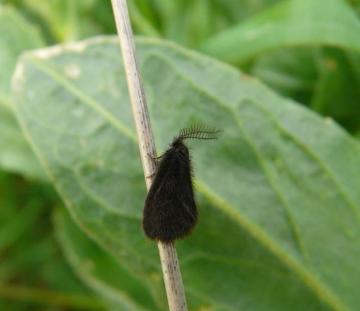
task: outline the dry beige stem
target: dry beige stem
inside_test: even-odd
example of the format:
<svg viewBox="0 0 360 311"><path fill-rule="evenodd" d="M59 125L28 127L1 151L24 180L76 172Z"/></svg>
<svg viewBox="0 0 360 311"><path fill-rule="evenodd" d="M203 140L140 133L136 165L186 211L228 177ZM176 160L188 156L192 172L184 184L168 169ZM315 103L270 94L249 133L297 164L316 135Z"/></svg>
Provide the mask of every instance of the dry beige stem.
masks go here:
<svg viewBox="0 0 360 311"><path fill-rule="evenodd" d="M126 0L112 0L112 4L125 69L127 82L138 139L140 152L147 189L149 189L156 169L154 162L150 157L156 157L155 145L153 136L143 87L136 60L134 40L127 8ZM187 311L187 306L179 264L175 247L173 243L166 243L158 242L159 252L168 301L170 311Z"/></svg>

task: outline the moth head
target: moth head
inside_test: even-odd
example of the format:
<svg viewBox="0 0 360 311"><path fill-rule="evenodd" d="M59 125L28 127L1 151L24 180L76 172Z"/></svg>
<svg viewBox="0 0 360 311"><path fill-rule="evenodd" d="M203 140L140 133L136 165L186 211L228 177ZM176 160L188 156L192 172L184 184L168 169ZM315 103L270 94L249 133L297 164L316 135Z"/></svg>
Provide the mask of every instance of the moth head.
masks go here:
<svg viewBox="0 0 360 311"><path fill-rule="evenodd" d="M176 137L173 141L171 145L171 147L184 156L188 156L189 155L189 151L187 147L183 142L183 138L179 137Z"/></svg>

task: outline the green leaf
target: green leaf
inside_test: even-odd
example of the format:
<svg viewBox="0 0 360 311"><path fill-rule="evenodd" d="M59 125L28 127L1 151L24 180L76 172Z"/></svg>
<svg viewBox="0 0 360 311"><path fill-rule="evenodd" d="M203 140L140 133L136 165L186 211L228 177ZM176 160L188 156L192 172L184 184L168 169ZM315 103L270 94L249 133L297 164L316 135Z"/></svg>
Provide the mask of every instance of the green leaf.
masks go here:
<svg viewBox="0 0 360 311"><path fill-rule="evenodd" d="M150 294L142 284L142 279L136 279L126 270L119 265L115 258L102 250L83 233L79 229L70 218L65 210L58 210L55 215L55 226L58 238L63 250L63 252L71 266L81 279L85 283L106 300L113 306L112 310L119 310L123 311L128 310L158 310L151 298Z"/></svg>
<svg viewBox="0 0 360 311"><path fill-rule="evenodd" d="M331 117L341 124L349 131L353 133L360 127L360 111L357 107L360 97L360 53L344 51L337 48L329 48L325 47L321 48L300 47L296 48L276 50L272 52L263 54L256 58L249 71L279 93L292 98L310 107L322 115Z"/></svg>
<svg viewBox="0 0 360 311"><path fill-rule="evenodd" d="M94 1L90 0L73 1L65 0L64 1L56 0L48 1L44 0L23 0L22 9L30 10L31 13L41 20L37 21L45 24L47 28L46 30L58 41L67 41L77 39L78 37L79 26L76 19L78 7L83 5L87 6Z"/></svg>
<svg viewBox="0 0 360 311"><path fill-rule="evenodd" d="M18 57L24 50L37 48L42 46L42 42L37 31L17 14L14 10L0 6L0 66L1 70L0 79L0 167L6 170L20 173L24 175L41 179L45 178L44 174L32 152L24 138L13 115L12 106L10 95L10 82L15 66Z"/></svg>
<svg viewBox="0 0 360 311"><path fill-rule="evenodd" d="M70 0L18 0L16 4L22 12L30 16L40 26L42 31L50 41L61 42L73 41L82 38L101 33L115 32L115 25L113 21L113 15L111 7L108 1L98 0L78 0L74 1Z"/></svg>
<svg viewBox="0 0 360 311"><path fill-rule="evenodd" d="M266 51L283 47L306 45L329 45L360 52L360 22L358 17L351 7L343 0L289 0L280 3L269 9L260 13L249 20L242 23L232 28L219 33L202 44L201 50L228 62L237 63L242 63Z"/></svg>
<svg viewBox="0 0 360 311"><path fill-rule="evenodd" d="M251 66L250 73L255 76L268 85L274 90L281 94L294 99L299 102L306 104L310 103L314 92L319 74L318 69L321 63L321 49L319 48L297 47L299 48L286 48L265 53L256 58L256 59Z"/></svg>
<svg viewBox="0 0 360 311"><path fill-rule="evenodd" d="M322 114L332 116L350 130L355 130L360 128L360 109L358 109L358 104L360 100L360 55L356 53L351 53L329 48L323 51L323 60L320 67L321 76L316 86L316 92L311 104L312 108Z"/></svg>
<svg viewBox="0 0 360 311"><path fill-rule="evenodd" d="M0 105L0 166L3 170L20 173L21 174L32 178L41 179L46 179L46 177L33 154L33 153L23 135L14 117L12 110Z"/></svg>
<svg viewBox="0 0 360 311"><path fill-rule="evenodd" d="M0 5L0 30L1 34L0 39L0 66L1 70L0 81L0 98L8 98L10 93L10 80L13 73L18 56L25 50L38 48L43 45L41 38L35 28L24 20L15 10Z"/></svg>
<svg viewBox="0 0 360 311"><path fill-rule="evenodd" d="M214 34L219 32L281 0L224 0L220 1L216 0L200 0L192 1L174 0L170 1L156 0L134 0L128 2L132 22L136 33L159 37L160 36L188 46L196 46L201 42Z"/></svg>
<svg viewBox="0 0 360 311"><path fill-rule="evenodd" d="M360 192L360 145L329 119L324 119L296 104L275 94L257 81L221 63L161 41L141 40L136 43L159 155L181 128L195 122L218 126L224 131L219 141L191 143L201 221L192 236L177 243L186 290L191 310L210 308L214 310L357 310L360 300L357 289L360 284L358 261L360 254ZM140 228L145 189L123 68L120 60L117 38L98 38L64 47L55 47L24 55L18 65L14 81L17 115L44 166L77 222L106 249L116 256L124 269L142 281L155 298L162 294L163 288L156 245L144 237Z"/></svg>

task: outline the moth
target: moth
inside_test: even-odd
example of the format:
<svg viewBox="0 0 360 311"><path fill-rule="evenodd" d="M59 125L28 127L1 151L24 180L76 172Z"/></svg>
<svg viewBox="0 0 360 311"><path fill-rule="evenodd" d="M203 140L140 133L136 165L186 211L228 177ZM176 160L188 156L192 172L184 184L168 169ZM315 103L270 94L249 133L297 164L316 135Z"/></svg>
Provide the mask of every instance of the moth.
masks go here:
<svg viewBox="0 0 360 311"><path fill-rule="evenodd" d="M167 151L157 159L157 170L152 184L147 195L143 212L143 230L148 238L165 242L170 242L176 239L182 238L191 232L197 222L198 214L194 196L191 159L188 147L184 144L186 139L199 139L203 140L216 139L219 131L213 129L196 126L195 127L187 128L181 130L178 136L174 138Z"/></svg>

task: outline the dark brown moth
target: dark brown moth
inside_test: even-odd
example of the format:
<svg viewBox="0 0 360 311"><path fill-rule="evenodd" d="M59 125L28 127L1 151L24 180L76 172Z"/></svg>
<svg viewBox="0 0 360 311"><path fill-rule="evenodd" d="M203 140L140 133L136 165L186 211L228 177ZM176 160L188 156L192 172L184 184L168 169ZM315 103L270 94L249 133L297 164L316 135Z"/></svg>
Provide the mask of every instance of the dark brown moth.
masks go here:
<svg viewBox="0 0 360 311"><path fill-rule="evenodd" d="M170 242L176 239L182 238L191 232L197 221L198 214L194 196L192 180L192 171L191 160L188 147L183 143L187 139L216 139L219 132L220 131L197 126L181 130L178 136L174 138L169 148L159 159L157 171L153 182L147 195L143 212L143 230L148 238L165 242Z"/></svg>

